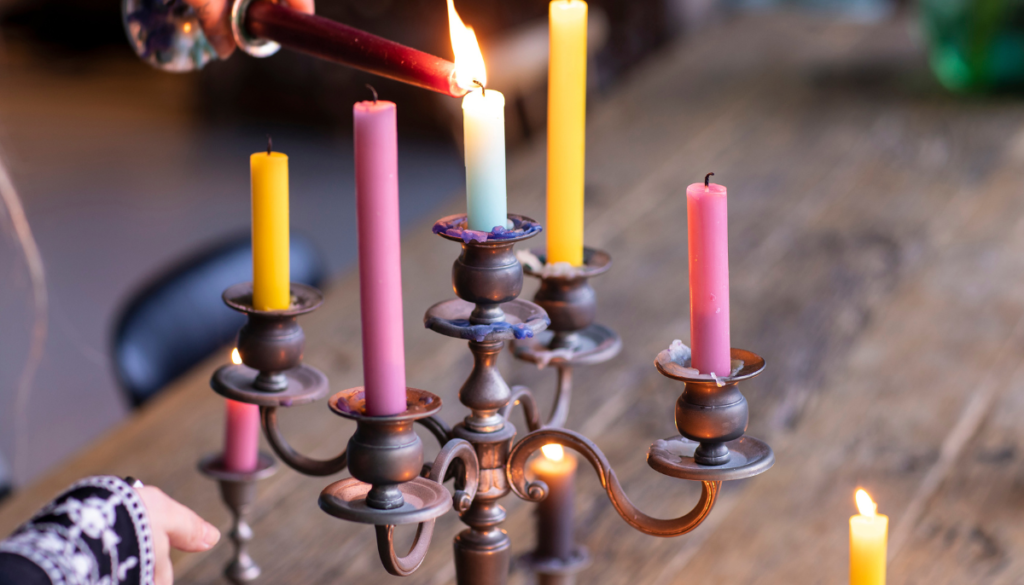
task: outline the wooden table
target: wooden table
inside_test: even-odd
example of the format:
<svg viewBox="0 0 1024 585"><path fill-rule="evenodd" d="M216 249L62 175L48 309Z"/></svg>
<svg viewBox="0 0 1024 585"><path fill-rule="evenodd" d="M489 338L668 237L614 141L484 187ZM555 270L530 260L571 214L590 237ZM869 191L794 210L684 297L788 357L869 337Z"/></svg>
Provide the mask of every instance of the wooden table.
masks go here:
<svg viewBox="0 0 1024 585"><path fill-rule="evenodd" d="M891 583L1016 583L1024 579L1024 426L1024 191L1024 106L1011 99L956 99L938 90L902 21L879 26L840 24L790 15L754 15L700 33L648 62L613 93L593 101L588 138L587 242L613 254L614 268L596 281L602 321L621 332L626 349L611 363L578 370L576 399L568 425L594 438L610 459L632 498L651 514L677 514L693 505L698 486L661 477L644 464L648 443L673 434L672 406L681 386L657 374L651 360L674 338L688 338L684 188L711 170L730 189L733 344L762 353L770 364L765 375L742 386L752 406L750 433L772 442L778 464L764 476L729 486L707 522L690 536L662 540L631 532L615 514L590 471L580 472L577 533L596 559L581 582L774 584L846 582L847 528L856 486L867 487L891 519ZM196 369L133 419L17 495L0 509L0 531L7 532L72 479L95 473L131 474L157 485L224 528L228 520L213 483L195 472L196 459L221 445L223 403L208 387L209 375L225 354ZM328 479L309 479L285 470L261 485L253 551L265 571L262 584L387 582L378 561L371 528L337 521L317 510L316 497ZM447 404L442 417L453 423L465 415L455 392L470 369L470 356L464 344L423 330L420 317L430 304L451 296L449 269L458 247L431 234L426 223L406 239L403 260L409 384L438 393ZM324 307L304 322L308 337L307 361L325 370L335 391L361 384L357 280L351 275L330 286ZM284 429L298 448L326 457L340 449L353 429L320 404L284 413ZM509 161L510 210L543 218L544 154L542 143ZM441 584L453 581L450 539L463 527L451 514L440 522L428 560L406 583ZM217 583L230 547L223 544L210 553L177 558L181 583ZM533 546L531 506L508 497L509 528L517 554ZM530 384L547 403L554 375L507 358L503 366L508 382ZM403 197L416 197L416 185L404 185ZM437 216L462 208L457 200Z"/></svg>

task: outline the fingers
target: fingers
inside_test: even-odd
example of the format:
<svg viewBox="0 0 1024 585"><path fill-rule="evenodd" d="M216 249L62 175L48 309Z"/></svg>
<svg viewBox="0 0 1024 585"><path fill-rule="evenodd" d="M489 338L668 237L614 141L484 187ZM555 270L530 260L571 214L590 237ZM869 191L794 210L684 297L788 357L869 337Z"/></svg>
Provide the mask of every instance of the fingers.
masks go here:
<svg viewBox="0 0 1024 585"><path fill-rule="evenodd" d="M166 527L170 545L173 548L188 552L200 552L208 550L214 546L220 539L220 532L190 509L172 499L167 498L167 503L169 510Z"/></svg>
<svg viewBox="0 0 1024 585"><path fill-rule="evenodd" d="M232 0L183 0L196 11L205 35L221 59L226 59L235 50L235 42L231 31L230 16Z"/></svg>
<svg viewBox="0 0 1024 585"><path fill-rule="evenodd" d="M315 10L314 0L286 0L286 4L291 8L297 11L309 14L313 14Z"/></svg>
<svg viewBox="0 0 1024 585"><path fill-rule="evenodd" d="M148 486L137 489L147 508L155 538L165 535L170 547L189 552L200 552L208 550L219 541L220 535L218 530L190 509L174 500L155 487Z"/></svg>

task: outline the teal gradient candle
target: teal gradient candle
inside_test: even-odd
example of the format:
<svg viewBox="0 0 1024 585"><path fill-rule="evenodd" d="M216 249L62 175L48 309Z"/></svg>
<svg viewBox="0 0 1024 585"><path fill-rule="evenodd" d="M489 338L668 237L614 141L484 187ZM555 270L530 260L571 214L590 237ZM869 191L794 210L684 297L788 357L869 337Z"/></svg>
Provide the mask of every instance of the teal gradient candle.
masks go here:
<svg viewBox="0 0 1024 585"><path fill-rule="evenodd" d="M497 226L506 227L507 219L505 146L504 123L504 97L499 91L478 89L467 94L463 100L466 172L467 176L467 203L468 229L489 232Z"/></svg>

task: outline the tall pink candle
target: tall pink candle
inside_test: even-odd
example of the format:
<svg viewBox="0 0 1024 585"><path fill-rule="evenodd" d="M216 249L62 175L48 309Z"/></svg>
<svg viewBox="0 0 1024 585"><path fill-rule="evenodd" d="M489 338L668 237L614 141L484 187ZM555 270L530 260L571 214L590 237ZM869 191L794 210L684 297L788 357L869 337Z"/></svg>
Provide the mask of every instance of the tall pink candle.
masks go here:
<svg viewBox="0 0 1024 585"><path fill-rule="evenodd" d="M355 164L364 381L367 415L382 416L398 414L406 410L406 388L402 302L396 114L396 104L386 101L365 101L354 104Z"/></svg>
<svg viewBox="0 0 1024 585"><path fill-rule="evenodd" d="M260 431L260 414L258 405L243 403L228 399L226 403L226 416L225 443L223 457L223 464L226 470L237 472L251 472L256 470L258 463L258 439Z"/></svg>
<svg viewBox="0 0 1024 585"><path fill-rule="evenodd" d="M725 187L717 184L696 183L689 186L687 192L692 366L704 374L714 374L722 378L731 372L730 341L729 291L727 212L727 191Z"/></svg>

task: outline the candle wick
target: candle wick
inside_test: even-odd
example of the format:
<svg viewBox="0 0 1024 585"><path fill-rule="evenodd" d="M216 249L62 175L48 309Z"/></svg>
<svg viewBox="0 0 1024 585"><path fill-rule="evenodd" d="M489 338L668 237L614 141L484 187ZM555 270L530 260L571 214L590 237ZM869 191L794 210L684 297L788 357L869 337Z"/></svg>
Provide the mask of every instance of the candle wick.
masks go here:
<svg viewBox="0 0 1024 585"><path fill-rule="evenodd" d="M378 100L378 95L377 91L371 84L367 83L366 86L373 94L373 98L374 104L377 104Z"/></svg>
<svg viewBox="0 0 1024 585"><path fill-rule="evenodd" d="M272 137L268 133L267 138L268 139L267 146L267 153L269 156L272 152Z"/></svg>
<svg viewBox="0 0 1024 585"><path fill-rule="evenodd" d="M706 190L709 189L709 183L710 177L714 175L716 173L711 172L706 175L704 181L705 186Z"/></svg>
<svg viewBox="0 0 1024 585"><path fill-rule="evenodd" d="M482 83L479 81L474 79L473 82L475 84L481 88L482 94L484 96L486 96L486 86Z"/></svg>

